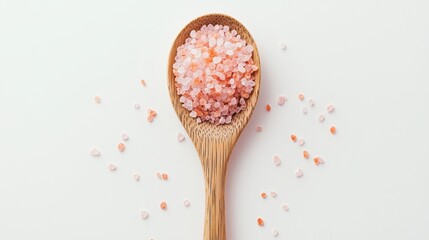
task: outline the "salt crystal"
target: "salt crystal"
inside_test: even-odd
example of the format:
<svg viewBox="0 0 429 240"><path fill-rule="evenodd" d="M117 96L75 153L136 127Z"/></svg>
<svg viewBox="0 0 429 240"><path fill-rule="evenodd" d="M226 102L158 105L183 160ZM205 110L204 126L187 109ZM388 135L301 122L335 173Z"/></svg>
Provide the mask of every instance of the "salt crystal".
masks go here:
<svg viewBox="0 0 429 240"><path fill-rule="evenodd" d="M328 113L330 113L334 111L335 109L334 105L330 104L328 105L327 105L326 109Z"/></svg>
<svg viewBox="0 0 429 240"><path fill-rule="evenodd" d="M300 93L298 96L298 99L302 101L303 101L305 97L304 94Z"/></svg>
<svg viewBox="0 0 429 240"><path fill-rule="evenodd" d="M149 216L148 212L145 210L140 210L140 217L144 220L148 218Z"/></svg>
<svg viewBox="0 0 429 240"><path fill-rule="evenodd" d="M133 173L133 178L135 181L139 181L140 179L140 174L139 173L135 173L134 175Z"/></svg>
<svg viewBox="0 0 429 240"><path fill-rule="evenodd" d="M277 192L273 191L270 191L270 195L272 198L276 198L277 196Z"/></svg>
<svg viewBox="0 0 429 240"><path fill-rule="evenodd" d="M282 41L280 41L279 44L280 49L282 50L286 50L286 43Z"/></svg>
<svg viewBox="0 0 429 240"><path fill-rule="evenodd" d="M214 57L213 59L213 63L216 64L221 62L222 60L222 58L220 57Z"/></svg>
<svg viewBox="0 0 429 240"><path fill-rule="evenodd" d="M99 96L95 96L94 99L95 103L99 104L101 101L101 97Z"/></svg>
<svg viewBox="0 0 429 240"><path fill-rule="evenodd" d="M261 132L263 130L262 126L257 126L256 129L257 132Z"/></svg>
<svg viewBox="0 0 429 240"><path fill-rule="evenodd" d="M98 148L94 147L90 149L90 155L94 157L99 157L101 154Z"/></svg>
<svg viewBox="0 0 429 240"><path fill-rule="evenodd" d="M111 163L109 164L108 165L108 169L111 171L116 171L117 167L115 164Z"/></svg>
<svg viewBox="0 0 429 240"><path fill-rule="evenodd" d="M314 99L310 98L308 101L310 107L314 107L315 106L315 102Z"/></svg>
<svg viewBox="0 0 429 240"><path fill-rule="evenodd" d="M302 169L298 168L295 172L295 176L299 178L303 176L303 172Z"/></svg>
<svg viewBox="0 0 429 240"><path fill-rule="evenodd" d="M289 206L287 204L283 204L282 207L283 210L285 211L289 211Z"/></svg>
<svg viewBox="0 0 429 240"><path fill-rule="evenodd" d="M321 113L318 117L318 121L321 122L325 121L325 116L322 114Z"/></svg>
<svg viewBox="0 0 429 240"><path fill-rule="evenodd" d="M186 199L186 200L183 201L183 203L185 207L189 207L190 205L190 201Z"/></svg>
<svg viewBox="0 0 429 240"><path fill-rule="evenodd" d="M308 113L308 109L304 106L302 108L302 112L303 114L307 114Z"/></svg>
<svg viewBox="0 0 429 240"><path fill-rule="evenodd" d="M178 141L181 142L185 140L185 136L181 133L178 133L177 138Z"/></svg>
<svg viewBox="0 0 429 240"><path fill-rule="evenodd" d="M273 161L275 166L279 166L281 163L281 162L280 158L276 155L273 157Z"/></svg>
<svg viewBox="0 0 429 240"><path fill-rule="evenodd" d="M305 144L305 140L303 139L299 139L298 141L298 145L301 146L303 146Z"/></svg>
<svg viewBox="0 0 429 240"><path fill-rule="evenodd" d="M124 132L121 134L121 136L122 140L127 141L129 138L128 134Z"/></svg>
<svg viewBox="0 0 429 240"><path fill-rule="evenodd" d="M157 172L156 175L158 179L162 179L162 174L159 172Z"/></svg>
<svg viewBox="0 0 429 240"><path fill-rule="evenodd" d="M287 100L285 96L279 96L277 102L277 104L281 106L284 105L284 104L286 101Z"/></svg>
<svg viewBox="0 0 429 240"><path fill-rule="evenodd" d="M278 230L275 228L273 228L272 231L272 235L275 237L277 237L279 234Z"/></svg>

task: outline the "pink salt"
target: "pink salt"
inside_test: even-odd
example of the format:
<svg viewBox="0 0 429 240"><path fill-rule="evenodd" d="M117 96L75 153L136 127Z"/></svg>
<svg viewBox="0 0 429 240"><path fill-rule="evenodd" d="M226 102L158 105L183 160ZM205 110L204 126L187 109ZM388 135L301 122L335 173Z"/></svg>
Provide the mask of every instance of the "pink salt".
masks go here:
<svg viewBox="0 0 429 240"><path fill-rule="evenodd" d="M190 37L186 39L184 44L178 47L173 66L173 72L175 76L177 94L181 97L179 100L184 108L188 110L190 117L195 118L198 124L205 121L216 124L227 124L231 123L233 115L240 112L246 108L246 100L252 92L255 85L255 77L253 73L258 70L258 66L254 64L252 57L253 47L247 44L235 30L230 30L228 26L216 25L204 25L201 29L191 31Z"/></svg>

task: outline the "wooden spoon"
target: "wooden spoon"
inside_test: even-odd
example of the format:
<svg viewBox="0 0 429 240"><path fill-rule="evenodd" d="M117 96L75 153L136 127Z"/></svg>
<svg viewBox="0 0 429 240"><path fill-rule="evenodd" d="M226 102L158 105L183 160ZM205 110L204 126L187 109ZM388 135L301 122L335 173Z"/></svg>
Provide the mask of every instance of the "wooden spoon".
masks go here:
<svg viewBox="0 0 429 240"><path fill-rule="evenodd" d="M229 158L234 146L242 131L248 122L257 102L260 86L260 79L261 73L259 56L255 42L251 35L243 25L232 17L222 14L208 14L195 19L183 28L176 38L172 46L169 57L168 68L168 86L171 100L178 117L192 140L199 155L204 173L205 183L206 209L205 213L204 234L204 240L226 240L225 215L225 210L224 195L226 172ZM250 96L246 101L246 109L234 115L230 124L218 125L205 122L197 124L195 118L190 117L189 112L183 107L179 100L180 96L177 94L175 84L175 76L173 70L174 59L177 53L177 48L184 43L189 36L192 30L199 30L204 25L209 24L215 25L217 24L229 26L231 30L236 30L247 43L252 45L254 49L252 58L254 62L259 68L255 73L255 86Z"/></svg>

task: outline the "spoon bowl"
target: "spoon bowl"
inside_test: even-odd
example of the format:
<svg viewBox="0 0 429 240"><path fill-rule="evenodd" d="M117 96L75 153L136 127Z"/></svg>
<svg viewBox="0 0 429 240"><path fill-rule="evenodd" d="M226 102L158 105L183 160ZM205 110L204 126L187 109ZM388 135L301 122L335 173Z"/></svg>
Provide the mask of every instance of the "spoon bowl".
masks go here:
<svg viewBox="0 0 429 240"><path fill-rule="evenodd" d="M205 185L206 204L204 230L204 240L226 240L225 213L224 193L226 173L228 161L234 146L241 133L248 122L256 105L259 93L261 70L260 61L258 51L254 40L243 24L231 17L223 14L208 14L195 19L188 24L180 31L173 44L170 51L168 66L168 87L172 103L178 117L193 143L199 155L204 173ZM231 123L220 125L204 122L197 124L196 119L191 117L188 110L184 108L179 100L180 96L176 93L175 76L173 72L173 66L178 47L185 43L185 40L189 37L192 30L199 30L204 25L210 25L208 24L229 26L231 30L235 30L247 44L252 46L254 50L252 56L255 65L258 66L258 70L253 73L255 77L255 85L248 99L246 99L246 108L240 112L233 115Z"/></svg>

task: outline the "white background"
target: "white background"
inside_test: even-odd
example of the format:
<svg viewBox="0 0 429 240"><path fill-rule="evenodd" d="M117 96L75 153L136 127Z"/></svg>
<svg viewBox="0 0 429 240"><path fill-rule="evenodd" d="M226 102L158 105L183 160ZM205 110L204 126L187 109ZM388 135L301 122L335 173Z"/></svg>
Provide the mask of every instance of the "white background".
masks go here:
<svg viewBox="0 0 429 240"><path fill-rule="evenodd" d="M327 0L293 1L172 1L2 1L0 5L0 239L71 239L117 239L202 240L204 198L203 179L198 157L189 139L181 143L176 140L177 133L183 130L171 106L167 90L166 67L170 45L181 28L194 18L209 12L226 13L241 21L255 37L262 59L262 85L259 103L250 122L236 146L230 161L226 190L228 239L272 239L271 231L275 226L280 233L279 239L311 240L344 239L429 239L429 145L428 107L429 81L429 5L427 1L362 0L358 1ZM311 155L320 154L327 163L318 167L300 156L302 149L288 139L292 132L304 138ZM315 99L317 106L304 116L300 111L302 103L296 97L299 92ZM329 102L335 104L337 110L322 124L315 120ZM115 150L123 130L130 135L126 151L122 154ZM151 125L145 121L147 107L156 109L159 115ZM277 190L278 198L260 199L259 194L272 189ZM156 171L169 172L170 180L164 183L155 177ZM99 159L89 156L89 148L99 147L103 155ZM282 107L275 105L276 97L283 94L290 100ZM139 218L139 209L147 209L151 216L145 222ZM274 154L281 156L282 165L276 168L271 161ZM109 172L106 165L111 162L119 165L116 173ZM328 130L332 123L338 127L338 135L330 136ZM135 183L131 177L134 172L141 172L141 182ZM159 209L160 200L167 201L169 209L164 212ZM298 180L293 173L300 166L305 175ZM257 217L263 217L267 225L262 228L256 225ZM102 96L102 104L96 105L93 100L94 95ZM281 203L289 203L290 212L281 211ZM280 51L279 41L286 41L287 51ZM269 102L274 107L270 113L265 112L264 107ZM185 198L192 202L188 209L181 204ZM254 128L260 124L265 130L258 134ZM147 80L147 88L140 86L139 79ZM133 108L135 102L143 106L138 111Z"/></svg>

